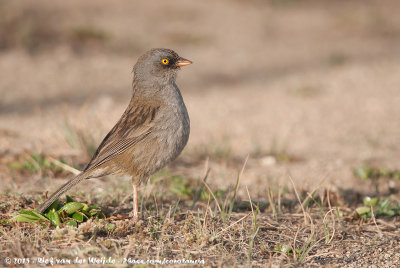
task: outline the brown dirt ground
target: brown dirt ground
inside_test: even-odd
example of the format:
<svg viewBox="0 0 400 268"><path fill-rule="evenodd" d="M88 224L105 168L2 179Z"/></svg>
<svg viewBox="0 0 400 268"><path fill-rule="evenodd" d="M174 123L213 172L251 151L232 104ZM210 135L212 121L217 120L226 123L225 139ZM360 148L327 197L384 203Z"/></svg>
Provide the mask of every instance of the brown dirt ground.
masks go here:
<svg viewBox="0 0 400 268"><path fill-rule="evenodd" d="M246 156L250 155L239 189L239 198L247 199L246 185L252 198L267 199L267 185L277 185L282 178L289 191L293 190L287 175L292 177L299 192L315 189L328 189L347 199L373 194L375 190L371 183L361 181L353 175L353 169L367 164L390 169L399 169L400 151L400 93L400 45L400 2L395 0L385 1L313 1L275 0L173 1L132 2L120 1L72 1L56 2L39 0L34 3L7 1L0 2L0 165L1 191L22 194L36 199L45 190L52 191L69 177L44 174L18 174L10 168L10 162L35 152L68 159L82 166L88 157L79 146L74 148L66 141L69 128L82 132L97 144L118 119L129 101L132 66L140 54L152 47L167 47L194 61L193 65L180 70L178 81L191 118L191 134L189 142L181 157L168 168L173 173L192 178L202 178L206 157L211 171L208 182L213 189L223 189L233 184ZM337 242L331 252L328 246L320 247L327 252L314 252L308 260L308 265L324 265L361 267L366 265L395 266L400 264L398 222L397 218L379 223L385 234L377 233L373 224L362 227L350 225L338 229ZM285 225L285 215L290 222L287 236L292 240L299 226L303 235L311 230L309 225L302 226L295 217L285 213L273 225ZM81 189L90 192L110 189L120 183L113 178L82 183ZM293 258L276 260L269 252L255 261L254 265L297 265ZM399 189L399 181L386 182L380 186L386 194L388 188ZM221 264L221 259L213 255L209 264ZM268 234L268 229L260 229L259 239ZM14 206L1 213L11 213L19 208ZM275 244L282 238L269 236ZM260 218L268 225L267 213ZM256 244L263 245L261 239Z"/></svg>

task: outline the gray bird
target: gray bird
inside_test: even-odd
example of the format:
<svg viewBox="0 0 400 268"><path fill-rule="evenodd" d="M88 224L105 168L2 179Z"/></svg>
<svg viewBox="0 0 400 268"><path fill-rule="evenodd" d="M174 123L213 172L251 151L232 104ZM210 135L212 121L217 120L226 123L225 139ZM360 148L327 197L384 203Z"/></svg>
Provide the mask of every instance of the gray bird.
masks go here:
<svg viewBox="0 0 400 268"><path fill-rule="evenodd" d="M133 69L134 76L133 81L133 93L130 103L120 119L102 141L89 163L82 172L62 186L38 207L38 212L42 213L61 195L83 180L112 174L132 176L133 196L133 220L138 220L137 186L178 156L185 146L189 138L190 124L186 107L179 89L175 83L178 69L182 66L190 65L191 61L180 57L174 50L158 48L149 51L139 58Z"/></svg>

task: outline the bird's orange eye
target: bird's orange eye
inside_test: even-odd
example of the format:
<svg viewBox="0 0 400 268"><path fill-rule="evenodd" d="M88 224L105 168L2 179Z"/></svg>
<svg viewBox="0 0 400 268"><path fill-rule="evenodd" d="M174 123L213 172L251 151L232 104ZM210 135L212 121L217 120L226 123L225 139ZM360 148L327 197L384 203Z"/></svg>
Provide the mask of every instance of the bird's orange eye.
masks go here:
<svg viewBox="0 0 400 268"><path fill-rule="evenodd" d="M167 65L169 62L169 60L164 58L164 59L161 60L162 64Z"/></svg>

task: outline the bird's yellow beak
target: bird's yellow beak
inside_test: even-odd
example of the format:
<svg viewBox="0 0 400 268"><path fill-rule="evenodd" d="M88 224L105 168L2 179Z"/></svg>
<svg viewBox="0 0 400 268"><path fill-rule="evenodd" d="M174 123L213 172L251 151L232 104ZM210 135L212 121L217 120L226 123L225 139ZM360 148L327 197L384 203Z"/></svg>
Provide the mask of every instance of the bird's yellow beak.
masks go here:
<svg viewBox="0 0 400 268"><path fill-rule="evenodd" d="M182 58L178 58L180 59L174 64L179 67L189 65L193 63L192 61Z"/></svg>

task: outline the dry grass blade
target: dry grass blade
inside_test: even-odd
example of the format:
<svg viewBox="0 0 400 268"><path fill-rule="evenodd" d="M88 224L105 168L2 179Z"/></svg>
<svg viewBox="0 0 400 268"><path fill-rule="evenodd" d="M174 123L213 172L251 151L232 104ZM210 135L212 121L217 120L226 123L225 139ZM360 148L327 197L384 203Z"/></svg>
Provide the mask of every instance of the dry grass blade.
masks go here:
<svg viewBox="0 0 400 268"><path fill-rule="evenodd" d="M325 215L323 219L323 223L325 226L325 222L328 216L328 214L331 214L331 218L333 222L333 229L332 234L329 239L329 240L325 242L328 244L330 244L331 243L334 237L336 230L336 226L333 216L334 218L334 213L332 213L336 210L331 208Z"/></svg>
<svg viewBox="0 0 400 268"><path fill-rule="evenodd" d="M306 201L307 203L309 199L313 199L313 195L318 189L319 188L320 188L326 179L326 178L325 176L311 192L311 194L309 193L306 194L310 197L309 198L305 198L303 202L302 203L301 208L300 208L296 211L297 213L301 210L300 209L305 207Z"/></svg>
<svg viewBox="0 0 400 268"><path fill-rule="evenodd" d="M248 188L246 185L246 191L248 196L251 209L253 216L254 218L255 216L255 215L253 207L253 203L251 199L250 194L248 190Z"/></svg>
<svg viewBox="0 0 400 268"><path fill-rule="evenodd" d="M250 213L247 214L236 221L230 225L223 229L211 238L214 239L215 239L228 230L237 224L245 219L250 215L252 214Z"/></svg>
<svg viewBox="0 0 400 268"><path fill-rule="evenodd" d="M282 176L280 176L278 188L278 213L282 212L281 211L281 200L282 192L284 184L283 181L285 177L283 174Z"/></svg>
<svg viewBox="0 0 400 268"><path fill-rule="evenodd" d="M373 221L378 233L381 238L383 237L383 234L381 230L377 224L375 217L374 210L372 206L370 207L371 211L371 217Z"/></svg>
<svg viewBox="0 0 400 268"><path fill-rule="evenodd" d="M289 174L289 178L291 182L297 199L301 207L301 209L303 213L304 219L304 223L307 224L307 218L306 213L304 209L303 204L301 201L295 185L290 175Z"/></svg>
<svg viewBox="0 0 400 268"><path fill-rule="evenodd" d="M67 171L71 172L72 174L77 175L81 173L82 172L66 164L59 161L58 160L48 156L47 159L52 163L57 166L62 168Z"/></svg>
<svg viewBox="0 0 400 268"><path fill-rule="evenodd" d="M223 213L218 201L211 189L207 183L203 180L202 181L203 183L206 187L209 192L212 196L213 198L216 203L218 209L220 213Z"/></svg>
<svg viewBox="0 0 400 268"><path fill-rule="evenodd" d="M192 204L190 208L192 210L198 201L199 200L200 200L203 189L203 186L201 186L196 192L194 196ZM205 174L202 180L202 182L206 182L211 169L209 168L208 167L208 158L207 158L205 166L206 168Z"/></svg>
<svg viewBox="0 0 400 268"><path fill-rule="evenodd" d="M241 170L239 174L239 178L238 185L240 181L240 176L241 178L243 174L247 163L249 158L249 155L247 155Z"/></svg>
<svg viewBox="0 0 400 268"><path fill-rule="evenodd" d="M274 216L276 220L277 218L277 213L274 201L272 190L270 186L269 180L266 180L267 186L267 196L270 203L270 206L272 210L273 216Z"/></svg>
<svg viewBox="0 0 400 268"><path fill-rule="evenodd" d="M242 176L248 160L249 159L249 155L247 155L247 156L242 167L240 172L239 173L237 177L236 183L234 189L233 196L230 203L229 208L229 215L231 214L233 209L237 194L238 189L240 184L240 180Z"/></svg>

